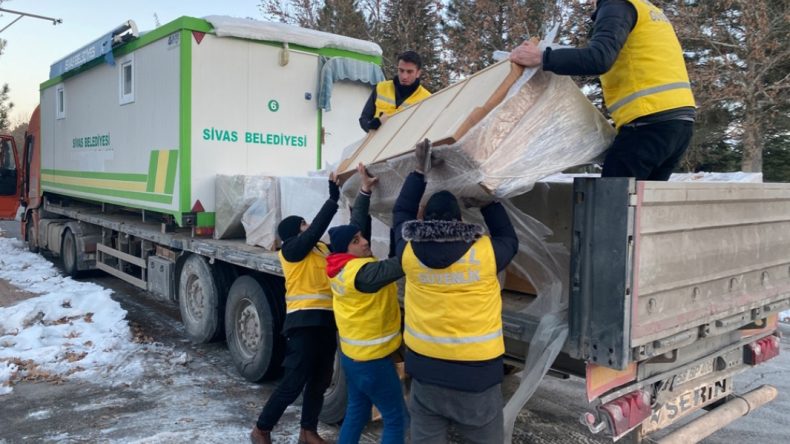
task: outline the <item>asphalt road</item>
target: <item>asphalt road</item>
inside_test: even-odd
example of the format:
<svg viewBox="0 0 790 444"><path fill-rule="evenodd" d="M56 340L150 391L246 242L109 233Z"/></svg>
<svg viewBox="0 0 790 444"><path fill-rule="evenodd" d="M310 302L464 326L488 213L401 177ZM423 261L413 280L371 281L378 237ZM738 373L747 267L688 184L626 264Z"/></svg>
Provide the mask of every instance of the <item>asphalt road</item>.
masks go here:
<svg viewBox="0 0 790 444"><path fill-rule="evenodd" d="M178 309L175 305L158 302L139 290L117 279L96 273L84 279L114 289L114 297L128 312L127 318L147 343L145 376L139 380L115 381L113 386L68 380L64 384L22 383L15 386L12 394L0 397L0 444L22 442L247 442L247 435L262 406L277 383L251 384L237 374L223 343L193 345L183 339ZM585 400L583 379L573 378L563 380L547 377L517 419L514 443L603 443L612 441L591 434L576 419L589 408ZM782 354L777 358L736 378L737 392L742 393L766 383L776 386L781 394L776 401L719 431L702 442L709 444L747 442L751 444L783 442L790 434L786 421L790 408L790 340L786 335L782 340ZM299 409L290 407L276 430L275 442L295 443ZM362 443L379 442L380 424L374 423L365 432ZM319 432L331 439L336 439L338 427L322 425ZM0 222L0 228L11 234L18 231L16 223ZM512 377L503 385L511 391L516 382ZM790 334L790 326L783 325L783 331Z"/></svg>

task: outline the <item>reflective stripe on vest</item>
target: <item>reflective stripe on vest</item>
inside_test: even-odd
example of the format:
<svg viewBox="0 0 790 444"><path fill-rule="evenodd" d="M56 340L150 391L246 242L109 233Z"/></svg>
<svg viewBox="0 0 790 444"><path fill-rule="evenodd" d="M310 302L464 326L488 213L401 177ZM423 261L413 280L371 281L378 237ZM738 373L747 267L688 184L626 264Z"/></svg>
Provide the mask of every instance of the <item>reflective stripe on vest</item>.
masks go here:
<svg viewBox="0 0 790 444"><path fill-rule="evenodd" d="M411 242L407 243L402 259L402 264L406 278L404 341L409 348L418 353L433 358L461 361L478 361L496 358L504 353L504 346L501 315L502 309L501 294L496 271L496 262L490 237L482 237L474 243L458 261L443 269L432 269L421 263L414 253Z"/></svg>
<svg viewBox="0 0 790 444"><path fill-rule="evenodd" d="M365 361L382 358L394 352L401 345L401 320L400 309L397 297L397 287L394 282L385 286L375 293L365 293L356 289L355 282L358 273L365 264L376 262L375 257L353 259L347 262L340 272L330 279L333 298L333 305L340 341L341 350L346 356L359 361Z"/></svg>
<svg viewBox="0 0 790 444"><path fill-rule="evenodd" d="M346 343L350 345L363 346L370 346L382 344L386 343L400 335L400 330L397 331L383 337L369 340L358 340L352 339L345 337L340 337L341 342Z"/></svg>
<svg viewBox="0 0 790 444"><path fill-rule="evenodd" d="M646 0L628 0L637 10L637 22L629 35L614 64L609 71L600 77L605 101L608 110L618 128L638 118L663 111L684 107L693 107L695 104L679 41L669 21L661 10Z"/></svg>
<svg viewBox="0 0 790 444"><path fill-rule="evenodd" d="M388 81L379 82L376 87L375 116L378 117L382 114L386 115L390 115L406 107L419 102L432 95L431 93L421 85L407 98L402 102L400 106L396 106L396 97L394 80L386 80Z"/></svg>
<svg viewBox="0 0 790 444"><path fill-rule="evenodd" d="M442 337L430 336L419 333L406 326L405 329L409 334L426 341L430 342L448 344L470 344L488 341L495 338L502 336L502 330L500 329L491 333L474 337L464 336L466 337Z"/></svg>
<svg viewBox="0 0 790 444"><path fill-rule="evenodd" d="M280 251L279 256L285 278L286 294L286 313L291 313L296 311L312 309L325 310L332 310L332 304L331 291L329 287L329 280L326 274L326 256L328 252L328 247L320 241L316 246L303 260L296 262L290 262L285 259Z"/></svg>

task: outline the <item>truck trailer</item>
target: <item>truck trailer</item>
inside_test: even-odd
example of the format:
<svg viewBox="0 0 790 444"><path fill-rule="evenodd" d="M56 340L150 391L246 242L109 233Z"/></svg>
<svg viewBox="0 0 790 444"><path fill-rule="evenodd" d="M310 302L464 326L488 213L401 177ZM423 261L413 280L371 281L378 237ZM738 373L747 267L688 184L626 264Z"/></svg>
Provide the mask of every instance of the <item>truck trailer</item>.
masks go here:
<svg viewBox="0 0 790 444"><path fill-rule="evenodd" d="M214 209L213 180L217 174L258 175L304 175L340 159L342 148L362 136L354 118L380 75L381 53L376 44L304 30L276 28L248 20L184 17L140 35L131 21L53 65L50 79L41 84L41 104L33 115L18 159L13 138L2 136L2 153L11 153L0 172L0 218L20 216L23 236L32 251L46 250L61 258L65 272L74 276L86 270L100 269L179 306L187 335L194 343L225 339L237 370L249 381L272 379L280 373L285 344L280 332L285 316L284 284L277 252L246 244L243 239L213 240ZM779 354L778 313L790 307L790 184L652 182L629 179L576 178L572 183L539 184L531 191L511 199L552 230L551 240L567 248L568 285L562 289L565 311L559 321L568 333L549 363L553 374L584 377L591 410L580 418L590 431L636 442L700 409L711 409L739 397L731 378ZM536 295L507 289L502 294L507 362L525 366L536 349L542 318L528 310ZM345 405L343 374L338 365L321 417L328 424L342 421ZM762 387L753 408L771 399L771 387ZM331 111L318 101L331 95Z"/></svg>

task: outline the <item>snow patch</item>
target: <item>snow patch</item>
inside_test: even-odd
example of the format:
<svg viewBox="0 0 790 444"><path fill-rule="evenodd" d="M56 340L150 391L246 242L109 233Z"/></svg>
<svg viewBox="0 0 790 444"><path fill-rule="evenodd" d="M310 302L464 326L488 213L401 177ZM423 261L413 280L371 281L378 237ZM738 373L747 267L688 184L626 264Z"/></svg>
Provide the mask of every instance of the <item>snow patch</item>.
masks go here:
<svg viewBox="0 0 790 444"><path fill-rule="evenodd" d="M26 416L30 419L37 420L47 419L51 417L52 413L50 410L42 410L38 411L32 412Z"/></svg>
<svg viewBox="0 0 790 444"><path fill-rule="evenodd" d="M71 278L62 276L52 264L39 255L25 251L25 244L17 239L0 238L0 278L21 289L41 295L34 298L20 301L8 307L0 307L0 394L8 394L15 380L39 380L56 381L71 377L109 384L124 383L142 374L142 364L137 356L141 345L134 343L128 323L125 319L126 313L117 302L111 299L111 291L95 284L75 281Z"/></svg>

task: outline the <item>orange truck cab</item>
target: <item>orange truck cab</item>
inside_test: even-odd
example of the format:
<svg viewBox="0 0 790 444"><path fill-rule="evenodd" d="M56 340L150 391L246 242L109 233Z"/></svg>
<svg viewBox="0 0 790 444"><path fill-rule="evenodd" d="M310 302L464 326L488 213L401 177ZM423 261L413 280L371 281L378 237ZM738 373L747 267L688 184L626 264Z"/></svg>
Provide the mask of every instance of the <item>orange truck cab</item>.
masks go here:
<svg viewBox="0 0 790 444"><path fill-rule="evenodd" d="M33 113L20 150L13 137L9 135L0 135L0 220L11 220L16 218L21 209L22 235L26 241L35 232L36 217L37 212L33 211L41 206L42 198L40 183L40 151L39 147L40 131L40 107L37 107Z"/></svg>

